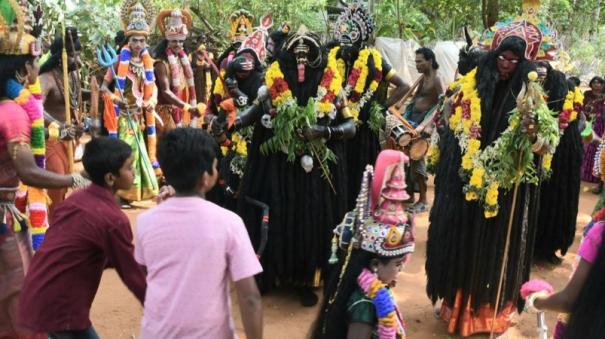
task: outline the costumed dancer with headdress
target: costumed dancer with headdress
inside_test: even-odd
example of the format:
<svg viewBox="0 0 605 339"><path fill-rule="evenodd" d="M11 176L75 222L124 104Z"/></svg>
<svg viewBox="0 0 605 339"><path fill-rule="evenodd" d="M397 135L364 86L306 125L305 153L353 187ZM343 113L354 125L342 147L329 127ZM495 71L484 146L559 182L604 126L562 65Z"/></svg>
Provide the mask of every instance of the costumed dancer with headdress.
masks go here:
<svg viewBox="0 0 605 339"><path fill-rule="evenodd" d="M221 149L221 154L219 158L219 183L209 195L208 199L235 212L237 206L237 194L244 171L248 149L252 135L252 128L241 129L234 133L226 134L224 127L231 128L238 114L253 104L257 97L258 92L264 82L264 71L266 66L268 30L273 24L272 14L268 14L261 18L260 26L240 43L239 49L215 81L212 100L209 104L208 112L218 118L210 126Z"/></svg>
<svg viewBox="0 0 605 339"><path fill-rule="evenodd" d="M241 187L238 211L244 220L254 244L258 246L264 242L261 230L261 210L250 208L249 199L263 202L269 207L268 236L265 250L261 257L264 271L259 279L261 288L266 291L278 285L282 287L292 286L297 288L302 306L313 306L318 300L312 289L318 286L328 258L330 235L328 225L337 223L346 211L346 167L343 140L353 137L355 130L348 108L339 105L342 84L335 54L323 55L319 36L302 26L296 33L291 33L275 60L268 68L265 78L266 87L261 88L256 103L249 109L238 115L234 124L236 130L254 124L254 129Z"/></svg>
<svg viewBox="0 0 605 339"><path fill-rule="evenodd" d="M596 151L605 131L605 80L601 77L595 77L590 80L589 85L590 89L584 93L584 113L588 121L590 121L592 129L586 128L585 142L587 143L584 147L584 156L581 175L582 180L591 183L599 183L599 185L593 192L597 194L601 193L602 187L602 183L599 178L592 173L594 165Z"/></svg>
<svg viewBox="0 0 605 339"><path fill-rule="evenodd" d="M207 104L211 97L212 85L218 74L214 74L212 65L214 62L214 54L208 50L208 37L203 33L200 34L197 40L197 49L190 54L191 63L193 70L196 93L196 97L199 103Z"/></svg>
<svg viewBox="0 0 605 339"><path fill-rule="evenodd" d="M414 220L411 214L406 213L405 200L409 199L406 189L404 165L409 160L401 151L386 150L381 152L376 160L375 167L368 165L364 173L360 191L355 209L347 213L343 221L333 231L331 264L337 264L326 287L324 300L311 330L311 339L343 339L355 334L355 338L401 339L406 337L405 325L391 289L395 286L398 274L409 260L415 248L414 239ZM340 257L335 254L340 246Z"/></svg>
<svg viewBox="0 0 605 339"><path fill-rule="evenodd" d="M251 13L243 9L239 9L231 14L229 19L230 23L230 28L228 36L231 41L231 45L227 47L225 51L217 58L217 64L222 72L233 59L240 48L244 40L254 31L253 26L255 19Z"/></svg>
<svg viewBox="0 0 605 339"><path fill-rule="evenodd" d="M531 60L536 57L542 41L542 34L537 26L523 20L501 27L495 34L491 44L492 50L479 60L478 66L449 87L458 89L449 102L451 113L440 142L440 158L436 168L434 205L431 211L428 235L426 269L428 281L427 292L433 302L443 298L440 315L447 323L448 332L466 337L478 333L490 332L501 333L507 331L515 309L522 310L523 302L518 297L518 287L529 277L539 203L539 185L539 172L546 170L539 154L552 154L558 142L559 132L557 121L553 118L544 101Z"/></svg>
<svg viewBox="0 0 605 339"><path fill-rule="evenodd" d="M82 134L82 126L78 124L72 124L80 114L79 110L88 93L82 90L82 86L78 72L81 47L77 29L73 27L67 27L64 37L56 37L50 47L50 56L40 68L40 81L44 98L45 122L48 130L46 144L46 169L59 174L69 174L70 170L68 151L68 143L73 143L74 139ZM65 98L65 86L63 78L62 53L64 42L68 59L69 84L68 82L71 116L73 121L66 121ZM48 213L51 218L55 207L66 198L67 188L61 189L48 189L48 195L51 200Z"/></svg>
<svg viewBox="0 0 605 339"><path fill-rule="evenodd" d="M78 188L86 185L86 181L80 174L60 175L44 170L44 142L45 136L42 97L42 92L38 77L39 68L38 61L41 51L41 43L32 35L35 31L39 32L39 22L35 22L29 14L30 10L28 1L7 0L0 3L0 94L0 169L0 243L0 337L13 337L32 334L21 331L17 325L18 301L23 280L32 258L32 246L35 250L43 240L47 218L45 214L33 213L30 206L29 215L36 220L29 221L26 215L20 212L15 205L16 195L20 180L26 185L44 188ZM40 204L45 203L46 190L40 189L35 192L44 199ZM37 13L42 14L38 7Z"/></svg>
<svg viewBox="0 0 605 339"><path fill-rule="evenodd" d="M115 67L117 79L114 78L112 70L108 68L100 90L104 93L104 125L108 132L110 137L118 137L130 145L133 151L135 174L133 187L127 191L119 191L118 195L127 202L144 200L152 198L158 194L158 182L156 176L159 172L159 164L156 157L156 128L155 107L157 103L157 90L154 77L153 60L147 48L147 39L151 30L150 26L156 15L154 7L150 0L126 0L122 6L121 17L124 30L128 43L121 49L118 62ZM116 84L114 92L109 90L109 85L115 80ZM147 148L145 144L145 136L147 141Z"/></svg>
<svg viewBox="0 0 605 339"><path fill-rule="evenodd" d="M154 53L155 62L154 66L158 96L158 103L156 110L164 123L158 126L158 135L176 127L188 127L195 118L205 111L205 106L198 108L193 70L184 47L189 31L192 26L192 17L188 10L172 9L163 9L158 15L156 22L164 38L155 48Z"/></svg>
<svg viewBox="0 0 605 339"><path fill-rule="evenodd" d="M330 50L336 53L339 71L342 75L344 91L349 109L357 126L357 131L355 137L346 143L346 162L349 170L348 207L353 208L358 190L357 184L361 179L362 174L366 165L372 163L380 151L379 131L384 128L385 107L389 107L400 100L409 88L382 56L378 50L367 46L375 27L373 19L360 2L354 0L341 14L336 21L334 34L339 46ZM385 103L377 97L376 92L379 86L383 81L392 84L397 87Z"/></svg>
<svg viewBox="0 0 605 339"><path fill-rule="evenodd" d="M539 75L546 93L549 108L554 112L558 112L559 125L561 136L560 142L553 157L544 159L551 162L552 174L549 180L544 181L541 186L540 207L534 252L534 257L545 259L557 265L562 260L555 254L559 249L564 256L568 249L574 243L580 191L580 173L582 164L583 150L582 140L578 124L578 116L582 113L583 96L579 89L568 83L565 74L556 70L546 61L538 61L537 66Z"/></svg>

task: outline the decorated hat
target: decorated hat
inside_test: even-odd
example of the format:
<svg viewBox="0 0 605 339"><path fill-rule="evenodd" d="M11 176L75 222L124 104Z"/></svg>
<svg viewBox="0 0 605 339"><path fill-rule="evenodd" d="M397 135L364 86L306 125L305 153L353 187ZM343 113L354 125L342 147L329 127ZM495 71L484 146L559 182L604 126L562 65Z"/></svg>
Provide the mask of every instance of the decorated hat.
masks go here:
<svg viewBox="0 0 605 339"><path fill-rule="evenodd" d="M496 31L492 41L491 48L496 50L505 39L514 36L523 39L526 43L526 45L524 57L529 60L535 60L539 52L542 41L542 33L537 26L525 20L518 22L511 22L510 24L501 27Z"/></svg>
<svg viewBox="0 0 605 339"><path fill-rule="evenodd" d="M188 36L189 30L192 26L193 20L189 10L171 9L165 9L160 12L156 20L159 29L166 39L171 40L184 40Z"/></svg>
<svg viewBox="0 0 605 339"><path fill-rule="evenodd" d="M234 42L241 42L246 39L246 37L252 33L253 29L254 16L249 12L245 10L241 9L231 14L229 19L230 21L230 31L229 35L230 39Z"/></svg>
<svg viewBox="0 0 605 339"><path fill-rule="evenodd" d="M121 9L121 16L122 24L126 37L129 37L135 35L140 35L147 36L150 34L156 14L156 10L151 0L125 0Z"/></svg>
<svg viewBox="0 0 605 339"><path fill-rule="evenodd" d="M272 14L270 13L261 18L260 26L251 34L245 38L237 52L238 55L241 55L245 53L250 53L262 64L264 64L266 57L267 53L266 46L269 33L268 32L269 28L273 25L273 21Z"/></svg>
<svg viewBox="0 0 605 339"><path fill-rule="evenodd" d="M368 41L374 31L375 25L373 20L367 9L358 1L352 1L338 17L335 23L334 30L334 34L336 39L342 42L354 44L358 42L364 43Z"/></svg>
<svg viewBox="0 0 605 339"><path fill-rule="evenodd" d="M507 37L514 36L520 37L526 42L527 46L525 54L526 58L532 60L542 60L555 61L569 58L563 49L557 31L550 25L546 22L538 18L538 14L540 7L540 0L523 0L522 5L523 12L521 16L500 21L484 32L481 38L480 45L485 49L493 49L498 47Z"/></svg>
<svg viewBox="0 0 605 339"><path fill-rule="evenodd" d="M36 19L33 14L31 6L27 0L2 0L0 3L0 54L15 55L30 55L37 56L41 55L41 42L32 34L34 24L38 24ZM39 6L36 12L40 13Z"/></svg>
<svg viewBox="0 0 605 339"><path fill-rule="evenodd" d="M291 50L296 53L301 50L306 52L309 57L312 48L316 51L314 60L308 60L308 64L312 67L318 67L322 60L322 53L320 52L321 44L320 37L316 33L309 31L305 25L301 25L297 32L289 34L285 44L285 50Z"/></svg>
<svg viewBox="0 0 605 339"><path fill-rule="evenodd" d="M335 240L342 249L353 247L385 257L394 257L412 253L415 249L412 220L405 211L403 201L409 198L405 190L405 173L404 166L408 159L402 152L394 150L384 150L378 156L375 169L368 165L362 180L362 185L355 210L346 214L344 220L334 230Z"/></svg>

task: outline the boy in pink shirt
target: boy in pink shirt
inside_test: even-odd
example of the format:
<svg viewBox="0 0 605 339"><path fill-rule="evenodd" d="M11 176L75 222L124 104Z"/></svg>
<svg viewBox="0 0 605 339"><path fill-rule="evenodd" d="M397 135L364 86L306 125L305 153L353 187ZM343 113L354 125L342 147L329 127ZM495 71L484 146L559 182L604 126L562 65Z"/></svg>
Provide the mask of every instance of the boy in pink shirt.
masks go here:
<svg viewBox="0 0 605 339"><path fill-rule="evenodd" d="M230 308L229 281L234 282L247 339L258 339L262 337L262 315L261 298L253 276L263 271L254 252L245 227L239 216L204 199L205 194L214 186L217 178L216 157L213 138L199 129L177 128L164 135L158 145L158 158L168 184L174 188L175 195L154 208L140 215L137 220L135 243L135 259L147 269L147 289L140 338L197 338L227 339L236 338Z"/></svg>

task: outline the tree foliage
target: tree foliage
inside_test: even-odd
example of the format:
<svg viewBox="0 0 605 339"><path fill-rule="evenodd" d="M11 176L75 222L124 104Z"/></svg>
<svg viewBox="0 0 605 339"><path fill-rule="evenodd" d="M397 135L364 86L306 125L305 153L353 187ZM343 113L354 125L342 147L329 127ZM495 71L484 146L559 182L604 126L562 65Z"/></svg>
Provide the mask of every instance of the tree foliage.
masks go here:
<svg viewBox="0 0 605 339"><path fill-rule="evenodd" d="M376 35L414 39L424 44L437 40L460 39L463 26L467 26L476 38L485 28L486 22L490 24L494 21L516 16L521 13L521 0L364 0L370 3L376 22ZM174 8L186 5L195 11L195 32L204 32L209 35L214 46L220 50L227 44L226 34L229 26L229 14L242 7L255 15L257 25L260 16L272 11L277 26L283 21L289 22L294 29L301 24L328 37L331 32L326 8L339 6L340 0L299 0L295 2L260 0L153 0L158 8ZM550 23L559 33L562 41L573 58L583 63L575 72L586 72L590 69L599 72L605 71L605 65L600 60L600 53L605 45L605 36L602 32L605 21L601 11L605 4L605 0L543 0L539 17ZM89 67L94 67L94 47L104 42L112 41L115 32L120 28L119 11L121 0L42 0L46 23L45 38L48 43L59 28L67 4L66 24L78 26L85 49L83 57Z"/></svg>

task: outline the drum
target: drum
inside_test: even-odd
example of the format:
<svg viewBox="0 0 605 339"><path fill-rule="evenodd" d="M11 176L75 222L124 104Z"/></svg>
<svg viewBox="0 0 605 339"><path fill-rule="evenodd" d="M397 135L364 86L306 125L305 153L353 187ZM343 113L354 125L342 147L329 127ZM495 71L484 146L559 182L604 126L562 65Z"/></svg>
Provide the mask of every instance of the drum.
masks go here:
<svg viewBox="0 0 605 339"><path fill-rule="evenodd" d="M396 117L394 115L388 114L386 118L386 129L390 138L394 141L394 144L402 148L408 146L411 142L413 138L412 131L410 130Z"/></svg>
<svg viewBox="0 0 605 339"><path fill-rule="evenodd" d="M410 159L413 160L420 160L425 156L428 151L429 147L429 141L423 138L417 138L419 139L415 139L409 147L409 151L408 151Z"/></svg>

